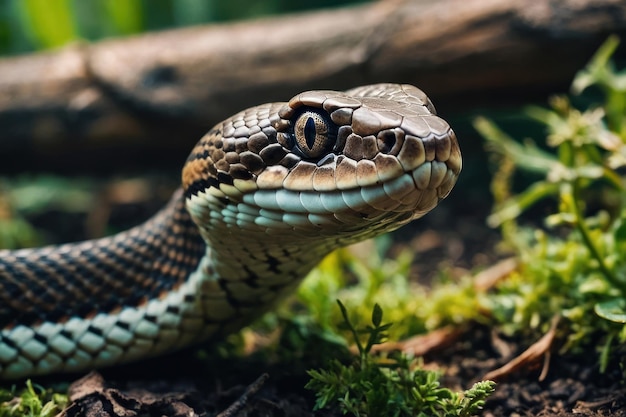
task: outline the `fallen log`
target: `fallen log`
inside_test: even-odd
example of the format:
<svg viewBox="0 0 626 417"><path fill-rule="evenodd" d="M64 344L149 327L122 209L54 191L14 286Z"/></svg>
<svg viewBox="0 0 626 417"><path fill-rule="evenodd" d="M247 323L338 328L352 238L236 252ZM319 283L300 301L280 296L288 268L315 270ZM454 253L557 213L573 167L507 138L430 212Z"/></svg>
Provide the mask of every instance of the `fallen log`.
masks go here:
<svg viewBox="0 0 626 417"><path fill-rule="evenodd" d="M65 166L93 166L93 156L113 155L119 163L122 159L149 161L155 155L171 158L175 154L179 163L199 136L216 122L244 108L263 102L285 100L301 90L320 88L344 89L357 85L384 81L413 83L424 89L442 112L455 112L478 106L512 105L567 88L575 73L610 33L626 34L626 3L622 0L439 0L407 1L386 0L357 7L144 34L140 36L69 46L58 51L0 59L0 169L6 172L27 167L43 168L53 159L62 159Z"/></svg>

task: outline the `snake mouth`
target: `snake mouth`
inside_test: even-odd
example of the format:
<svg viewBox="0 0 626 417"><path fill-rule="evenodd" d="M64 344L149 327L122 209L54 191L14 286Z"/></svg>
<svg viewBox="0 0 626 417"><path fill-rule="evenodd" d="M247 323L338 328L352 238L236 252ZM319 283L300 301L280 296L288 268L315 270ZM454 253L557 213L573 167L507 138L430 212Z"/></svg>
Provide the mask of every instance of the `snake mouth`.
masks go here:
<svg viewBox="0 0 626 417"><path fill-rule="evenodd" d="M295 190L286 188L276 189L261 189L241 195L241 200L246 206L259 208L264 216L256 222L262 222L275 227L288 226L300 226L306 222L320 226L337 226L342 224L359 225L364 222L379 221L384 217L394 218L401 214L406 214L406 222L420 217L435 207L440 200L446 197L456 182L457 173L444 162L436 161L423 162L415 169L370 185L341 189L337 188L321 192L308 190Z"/></svg>

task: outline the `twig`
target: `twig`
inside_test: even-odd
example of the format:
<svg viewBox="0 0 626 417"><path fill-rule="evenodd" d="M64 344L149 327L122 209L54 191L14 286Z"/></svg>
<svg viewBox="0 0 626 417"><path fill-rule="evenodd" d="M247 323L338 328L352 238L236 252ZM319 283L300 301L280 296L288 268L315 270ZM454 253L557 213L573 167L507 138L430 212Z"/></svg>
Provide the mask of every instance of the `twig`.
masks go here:
<svg viewBox="0 0 626 417"><path fill-rule="evenodd" d="M490 267L478 273L474 278L474 286L477 291L483 293L488 291L494 287L499 282L511 275L519 266L519 260L515 257L511 257L502 260Z"/></svg>
<svg viewBox="0 0 626 417"><path fill-rule="evenodd" d="M247 387L243 394L232 404L225 410L217 415L216 417L234 417L238 413L248 404L249 398L258 392L269 377L268 373L264 373L251 384Z"/></svg>
<svg viewBox="0 0 626 417"><path fill-rule="evenodd" d="M372 352L380 352L401 351L405 353L410 353L415 356L423 356L433 351L439 350L451 345L462 335L465 329L460 327L447 326L429 332L427 334L415 336L399 342L387 342L383 344L373 346Z"/></svg>
<svg viewBox="0 0 626 417"><path fill-rule="evenodd" d="M482 378L486 380L500 380L506 376L521 369L525 366L537 362L540 358L544 357L544 365L540 376L540 380L546 377L547 373L547 367L549 363L549 357L546 358L554 340L559 319L559 316L555 316L547 333L540 339L532 345L521 354L513 359L503 366L488 373Z"/></svg>

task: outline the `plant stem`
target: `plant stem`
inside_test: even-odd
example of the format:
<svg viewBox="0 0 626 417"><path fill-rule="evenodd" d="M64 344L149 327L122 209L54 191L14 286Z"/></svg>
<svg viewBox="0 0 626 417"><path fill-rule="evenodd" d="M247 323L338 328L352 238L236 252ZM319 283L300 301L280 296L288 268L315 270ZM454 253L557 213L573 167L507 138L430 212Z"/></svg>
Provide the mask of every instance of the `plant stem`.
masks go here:
<svg viewBox="0 0 626 417"><path fill-rule="evenodd" d="M602 273L609 282L621 292L624 297L626 297L626 284L617 278L607 266L591 238L590 234L583 217L579 202L580 185L578 179L574 179L571 184L572 188L571 196L574 213L576 220L576 226L585 244L593 257L598 262L599 268Z"/></svg>

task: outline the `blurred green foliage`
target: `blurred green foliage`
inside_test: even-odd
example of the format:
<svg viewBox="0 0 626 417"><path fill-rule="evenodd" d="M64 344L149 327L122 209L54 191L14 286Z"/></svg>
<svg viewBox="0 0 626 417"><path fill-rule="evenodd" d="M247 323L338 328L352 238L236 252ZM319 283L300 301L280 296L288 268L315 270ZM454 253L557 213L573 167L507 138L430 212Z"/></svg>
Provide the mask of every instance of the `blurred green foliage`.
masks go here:
<svg viewBox="0 0 626 417"><path fill-rule="evenodd" d="M88 1L74 0L2 0L0 4L0 55L14 54L43 49L58 47L69 42L83 40L92 41L108 37L128 35L148 31L180 27L211 22L223 22L251 18L268 15L342 6L364 2L364 0L299 0L295 1L281 0L233 0L229 1L209 0L92 0Z"/></svg>
<svg viewBox="0 0 626 417"><path fill-rule="evenodd" d="M35 176L24 175L18 178L11 179L0 177L0 249L16 249L41 245L50 242L44 232L36 228L32 223L33 219L55 210L65 213L87 213L93 210L97 202L97 193L99 189L96 182L85 179L56 177L51 175Z"/></svg>
<svg viewBox="0 0 626 417"><path fill-rule="evenodd" d="M432 287L408 280L409 272L415 257L410 248L404 249L395 259L385 258L386 249L379 243L390 237L375 240L380 246L376 249L366 247L342 249L331 254L314 270L298 289L298 298L307 309L312 321L331 334L339 333L345 337L349 336L341 327L342 318L335 306L335 300L340 299L347 308L357 317L367 317L377 303L386 313L388 319L395 324L389 331L390 337L395 340L403 339L448 325L459 325L472 321L483 321L477 290L469 276L459 280L453 279L443 271L435 279Z"/></svg>
<svg viewBox="0 0 626 417"><path fill-rule="evenodd" d="M612 349L618 355L626 339L626 262L623 257L626 246L626 201L624 169L626 165L626 71L616 69L610 59L620 42L613 36L602 46L585 69L578 73L572 85L572 97L559 96L551 99L551 108L530 107L527 114L545 126L546 139L539 145L528 139L523 144L513 139L484 117L476 120L476 127L488 141L488 146L498 158L499 166L491 184L497 206L487 221L492 225L501 227L504 240L515 252L520 262L520 269L498 288L497 293L489 299L490 309L501 326L513 335L536 329L545 330L554 315L565 318L567 332L564 350L579 351L595 346L601 353L601 369L607 369ZM539 203L556 208L539 224L522 220L520 215ZM594 90L600 100L583 109L576 108L571 101L588 89ZM515 170L536 176L537 180L520 192L513 191Z"/></svg>
<svg viewBox="0 0 626 417"><path fill-rule="evenodd" d="M56 392L54 390L44 388L27 380L25 384L25 388L19 390L14 387L8 389L0 388L0 417L52 417L59 414L68 403L67 395Z"/></svg>

